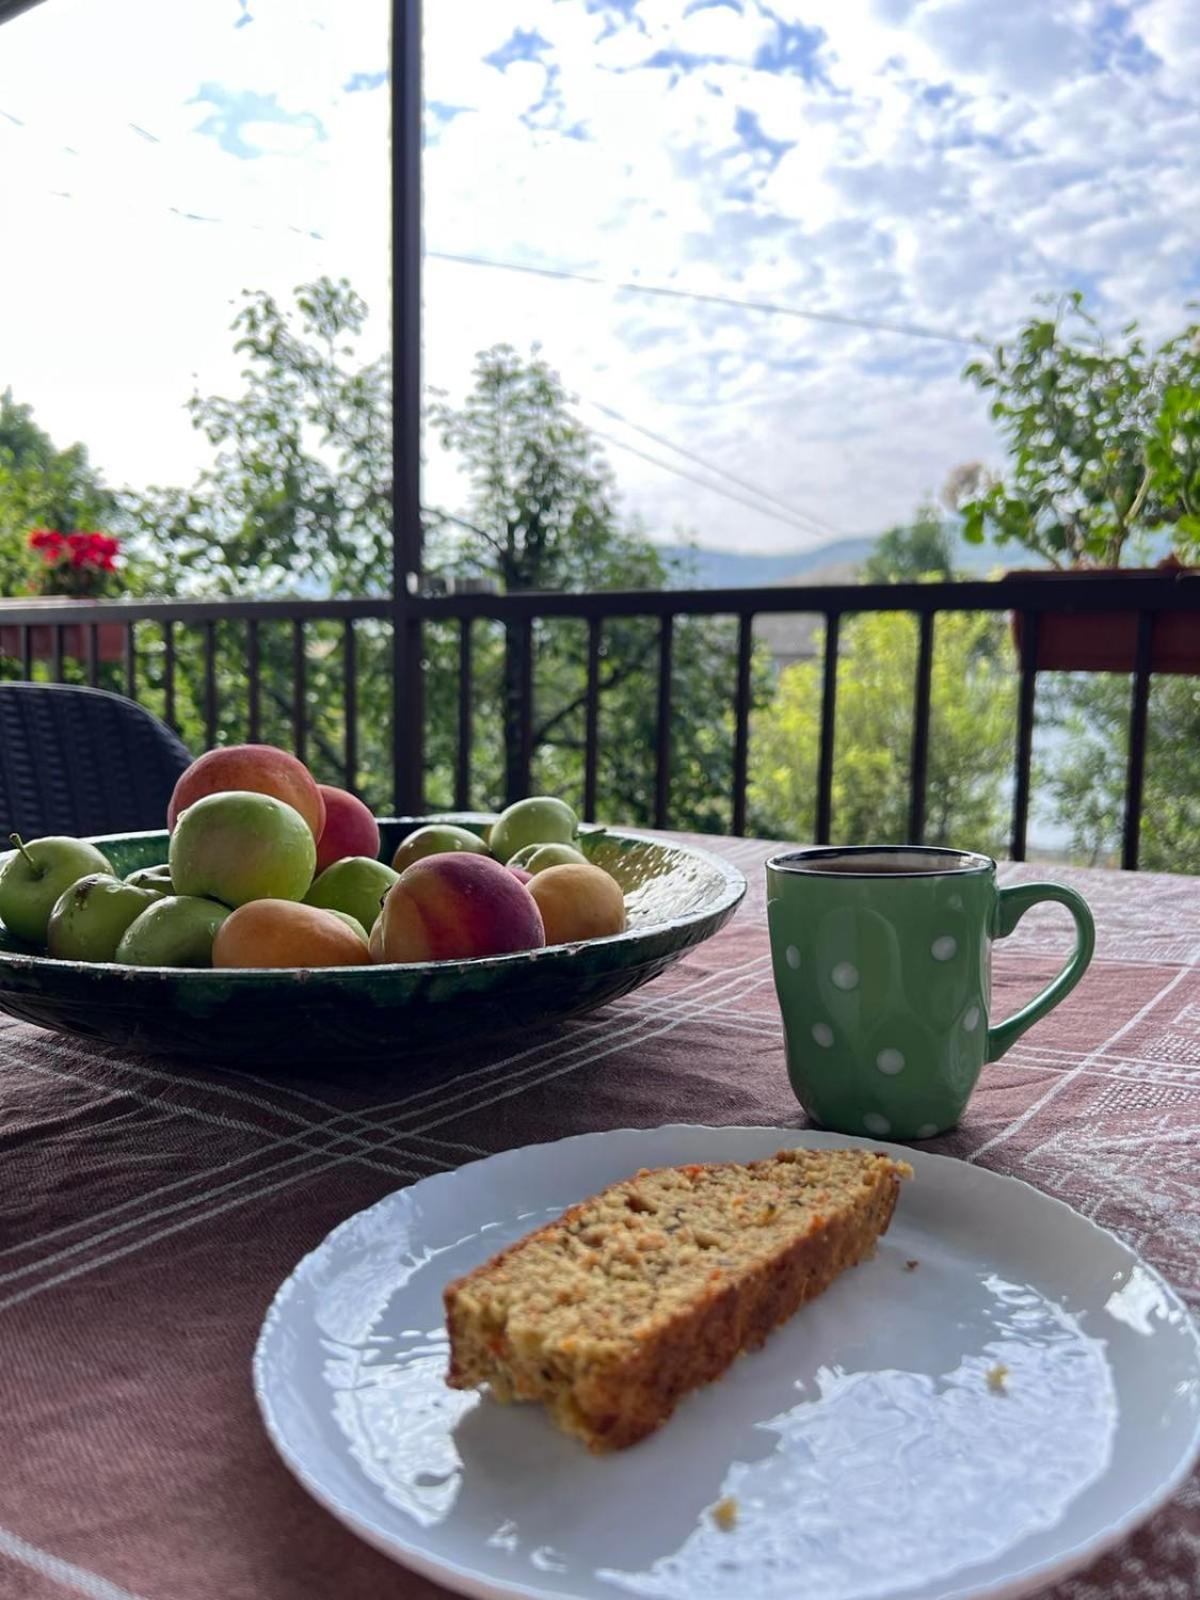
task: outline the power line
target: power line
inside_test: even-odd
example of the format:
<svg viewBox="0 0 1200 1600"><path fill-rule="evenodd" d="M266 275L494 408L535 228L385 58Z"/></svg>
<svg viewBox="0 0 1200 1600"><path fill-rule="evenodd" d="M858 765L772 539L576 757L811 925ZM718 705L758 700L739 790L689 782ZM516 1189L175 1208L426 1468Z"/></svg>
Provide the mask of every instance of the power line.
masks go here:
<svg viewBox="0 0 1200 1600"><path fill-rule="evenodd" d="M590 429L594 436L651 464L697 485L711 493L718 495L762 515L783 523L811 538L815 530L792 518L705 480L669 462L664 461L616 437L598 429Z"/></svg>
<svg viewBox="0 0 1200 1600"><path fill-rule="evenodd" d="M768 302L738 299L728 296L681 289L669 286L611 279L565 269L531 265L426 248L425 257L461 264L527 274L551 279L579 282L621 291L678 299L791 317L803 320L975 347L987 344L979 335L966 335L928 328L917 324L895 323L835 313L810 310Z"/></svg>
<svg viewBox="0 0 1200 1600"><path fill-rule="evenodd" d="M825 535L844 537L843 531L832 526L803 509L784 500L665 437L625 416L614 408L598 401L580 396L588 405L697 465L764 500L811 526L812 531Z"/></svg>

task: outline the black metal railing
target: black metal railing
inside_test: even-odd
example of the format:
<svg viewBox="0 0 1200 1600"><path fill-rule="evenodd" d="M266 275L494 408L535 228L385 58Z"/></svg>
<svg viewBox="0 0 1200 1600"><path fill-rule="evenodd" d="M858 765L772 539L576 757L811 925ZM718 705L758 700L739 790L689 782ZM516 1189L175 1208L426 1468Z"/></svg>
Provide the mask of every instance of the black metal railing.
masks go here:
<svg viewBox="0 0 1200 1600"><path fill-rule="evenodd" d="M606 624L622 617L657 620L653 824L671 825L671 758L675 629L679 618L729 618L736 622L733 742L728 816L735 835L746 828L755 618L785 614L814 615L825 621L815 811L815 841L828 842L834 833L833 794L841 622L863 612L902 612L916 617L918 628L910 770L909 835L920 843L925 831L932 672L938 615L949 613L1012 613L1019 621L1020 645L1010 855L1020 861L1026 853L1041 618L1051 614L1135 616L1121 865L1133 870L1138 863L1150 690L1160 618L1184 616L1200 650L1200 575L1158 573L1151 575L1051 575L986 582L566 593L414 595L357 600L77 602L64 606L0 599L0 661L31 677L35 659L47 661L50 677L63 682L68 658L80 661L79 675L92 685L101 681L101 628L122 628L119 687L134 700L142 697L139 629L157 628L157 686L166 722L177 724L178 629L199 630L202 662L200 698L206 742L215 743L223 725L217 667L219 626L237 629L244 660L246 711L241 738L262 736L264 685L289 706L291 743L304 758L312 735L308 688L313 630L340 625L341 781L356 788L360 761L359 634L363 626L390 632L392 799L398 810L421 810L423 801L424 705L421 640L426 625L452 625L457 635L457 734L453 764L454 803L466 810L473 800L474 631L477 624L498 624L517 646L520 674L518 786L528 787L534 755L533 625L553 619L578 619L587 624L582 793L585 816L595 813L601 743L601 662ZM261 630L281 623L291 627L291 651L265 664Z"/></svg>

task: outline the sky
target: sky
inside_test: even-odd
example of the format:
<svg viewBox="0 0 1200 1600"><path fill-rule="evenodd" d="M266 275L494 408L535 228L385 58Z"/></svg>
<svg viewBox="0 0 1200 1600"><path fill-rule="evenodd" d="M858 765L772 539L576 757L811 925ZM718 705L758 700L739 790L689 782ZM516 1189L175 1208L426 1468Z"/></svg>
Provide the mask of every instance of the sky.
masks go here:
<svg viewBox="0 0 1200 1600"><path fill-rule="evenodd" d="M984 401L960 379L974 339L1010 339L1039 296L1082 288L1108 328L1138 317L1153 335L1182 326L1200 278L1200 3L1182 0L426 0L425 381L456 399L467 390L475 352L497 342L542 347L608 451L627 510L664 541L684 533L714 547L783 552L903 520L961 461L1001 459ZM239 378L228 329L241 290L264 287L281 296L320 273L349 277L374 309L364 357L387 343L387 5L371 0L50 0L0 29L0 377L62 443L83 438L112 483L189 482L207 453L182 408L191 391L233 392ZM424 498L460 507L464 489L454 464L429 442ZM600 285L445 260L447 254L580 274ZM674 298L615 287L630 282L682 291ZM769 312L685 295L784 307Z"/></svg>

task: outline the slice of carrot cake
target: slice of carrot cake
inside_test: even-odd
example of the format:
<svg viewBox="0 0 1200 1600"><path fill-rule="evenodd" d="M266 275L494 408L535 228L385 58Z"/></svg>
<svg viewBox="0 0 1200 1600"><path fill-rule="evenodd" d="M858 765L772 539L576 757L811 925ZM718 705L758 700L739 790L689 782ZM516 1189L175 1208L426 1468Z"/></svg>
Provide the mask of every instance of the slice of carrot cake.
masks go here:
<svg viewBox="0 0 1200 1600"><path fill-rule="evenodd" d="M444 1294L451 1349L448 1383L459 1390L487 1385L496 1400L541 1400L559 1426L601 1451L632 1445L666 1421L683 1394L718 1377L740 1352L760 1346L769 1333L846 1269L869 1257L892 1217L901 1180L912 1168L877 1152L857 1149L795 1150L748 1164L694 1165L645 1171L586 1200L447 1287Z"/></svg>

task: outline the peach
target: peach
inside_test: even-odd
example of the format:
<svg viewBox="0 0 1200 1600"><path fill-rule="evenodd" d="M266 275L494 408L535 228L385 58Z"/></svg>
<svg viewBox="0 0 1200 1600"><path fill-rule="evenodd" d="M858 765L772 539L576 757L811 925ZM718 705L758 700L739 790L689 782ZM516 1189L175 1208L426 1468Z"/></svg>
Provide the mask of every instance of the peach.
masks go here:
<svg viewBox="0 0 1200 1600"><path fill-rule="evenodd" d="M306 968L366 965L369 959L361 930L357 932L338 913L291 901L266 898L248 902L230 914L220 926L212 948L212 966L228 968Z"/></svg>
<svg viewBox="0 0 1200 1600"><path fill-rule="evenodd" d="M368 807L358 798L346 790L326 785L317 785L325 806L325 822L318 841L316 875L335 862L350 857L378 858L380 846L380 833L378 825Z"/></svg>
<svg viewBox="0 0 1200 1600"><path fill-rule="evenodd" d="M618 883L610 874L591 864L563 864L547 868L534 876L527 890L541 911L547 944L573 943L620 933L626 926L624 895Z"/></svg>
<svg viewBox="0 0 1200 1600"><path fill-rule="evenodd" d="M528 885L534 875L523 867L509 865L505 869L524 885Z"/></svg>
<svg viewBox="0 0 1200 1600"><path fill-rule="evenodd" d="M325 802L318 786L306 767L294 756L273 746L248 744L210 750L191 764L178 779L169 804L167 817L168 829L173 831L180 813L197 800L212 793L236 790L267 794L292 806L305 819L316 841L320 839L325 820Z"/></svg>
<svg viewBox="0 0 1200 1600"><path fill-rule="evenodd" d="M528 890L506 868L492 858L465 851L453 851L425 857L411 864L387 893L378 922L382 959L388 962L417 962L485 957L539 948L546 942L540 914Z"/></svg>

